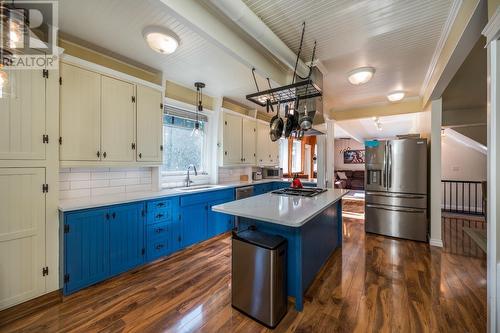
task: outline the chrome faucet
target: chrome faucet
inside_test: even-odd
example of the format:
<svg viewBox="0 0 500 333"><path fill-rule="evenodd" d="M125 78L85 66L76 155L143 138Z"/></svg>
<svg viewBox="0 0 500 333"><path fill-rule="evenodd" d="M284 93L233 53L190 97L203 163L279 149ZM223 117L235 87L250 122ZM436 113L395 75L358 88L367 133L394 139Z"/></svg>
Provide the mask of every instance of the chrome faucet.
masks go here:
<svg viewBox="0 0 500 333"><path fill-rule="evenodd" d="M197 176L197 171L196 167L192 164L188 166L187 170L186 187L188 187L194 182L190 180L190 170L192 167L195 173L195 176Z"/></svg>

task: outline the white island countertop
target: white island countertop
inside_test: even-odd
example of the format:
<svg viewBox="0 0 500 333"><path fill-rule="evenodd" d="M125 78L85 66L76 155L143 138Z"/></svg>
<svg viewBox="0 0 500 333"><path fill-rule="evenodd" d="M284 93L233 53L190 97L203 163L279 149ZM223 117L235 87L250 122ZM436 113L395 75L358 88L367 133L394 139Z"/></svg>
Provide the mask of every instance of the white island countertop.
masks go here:
<svg viewBox="0 0 500 333"><path fill-rule="evenodd" d="M327 191L313 197L290 196L268 193L226 203L211 207L213 211L219 212L231 215L259 220L266 222L292 227L299 227L303 225L347 194L350 190L334 189L328 189Z"/></svg>

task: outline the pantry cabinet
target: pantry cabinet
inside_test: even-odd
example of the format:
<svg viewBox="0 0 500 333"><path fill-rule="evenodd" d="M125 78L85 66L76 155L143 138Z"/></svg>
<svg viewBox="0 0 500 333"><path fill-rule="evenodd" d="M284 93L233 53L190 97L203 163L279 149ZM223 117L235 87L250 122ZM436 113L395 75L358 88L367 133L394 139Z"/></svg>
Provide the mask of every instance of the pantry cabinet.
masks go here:
<svg viewBox="0 0 500 333"><path fill-rule="evenodd" d="M0 96L0 159L19 160L35 159L40 160L45 159L45 144L44 135L46 135L46 96L45 92L46 88L46 78L42 70L11 70L5 69L9 79L6 93L0 90L0 94L5 94Z"/></svg>
<svg viewBox="0 0 500 333"><path fill-rule="evenodd" d="M269 135L270 129L269 124L261 122L257 122L257 165L262 166L275 166L279 165L279 141L272 142Z"/></svg>
<svg viewBox="0 0 500 333"><path fill-rule="evenodd" d="M0 289L0 310L40 295L45 291L46 276L49 270L45 271L46 262L45 253L46 231L46 194L43 186L46 181L45 168L0 168L0 222L0 279L2 287Z"/></svg>
<svg viewBox="0 0 500 333"><path fill-rule="evenodd" d="M71 64L61 62L60 113L60 161L68 166L83 165L93 162L89 165L127 165L145 162L156 164L162 164L162 94L160 90L118 78L106 75Z"/></svg>
<svg viewBox="0 0 500 333"><path fill-rule="evenodd" d="M143 162L162 162L163 144L163 128L162 121L163 113L162 94L160 91L147 87L141 85L137 85L137 151L137 160Z"/></svg>

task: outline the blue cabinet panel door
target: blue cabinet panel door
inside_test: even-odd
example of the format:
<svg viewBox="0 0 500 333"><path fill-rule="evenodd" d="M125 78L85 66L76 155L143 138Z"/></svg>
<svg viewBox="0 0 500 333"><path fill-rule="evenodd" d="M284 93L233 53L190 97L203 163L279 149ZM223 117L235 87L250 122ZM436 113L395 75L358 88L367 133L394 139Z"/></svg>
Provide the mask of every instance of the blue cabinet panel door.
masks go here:
<svg viewBox="0 0 500 333"><path fill-rule="evenodd" d="M64 293L67 294L105 279L110 275L109 254L109 225L105 219L107 209L95 209L93 210L69 214L65 219L64 233L65 249L64 247L65 278Z"/></svg>
<svg viewBox="0 0 500 333"><path fill-rule="evenodd" d="M210 204L208 214L208 238L210 238L223 233L230 231L233 227L233 223L234 217L230 215L225 214L212 211L212 206L218 205L232 200L219 200Z"/></svg>
<svg viewBox="0 0 500 333"><path fill-rule="evenodd" d="M111 274L117 274L126 271L139 265L143 262L145 253L144 244L144 220L142 216L143 204L128 204L111 208L108 213L110 228L110 252Z"/></svg>
<svg viewBox="0 0 500 333"><path fill-rule="evenodd" d="M182 245L185 247L202 241L207 239L207 221L208 203L200 203L187 206L181 207L182 214L182 218L183 238Z"/></svg>

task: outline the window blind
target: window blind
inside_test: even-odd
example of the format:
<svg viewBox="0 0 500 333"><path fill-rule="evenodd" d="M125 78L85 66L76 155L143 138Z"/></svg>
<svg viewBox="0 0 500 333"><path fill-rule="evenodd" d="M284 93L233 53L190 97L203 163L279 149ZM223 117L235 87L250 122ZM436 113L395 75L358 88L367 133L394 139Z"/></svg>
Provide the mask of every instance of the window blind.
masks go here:
<svg viewBox="0 0 500 333"><path fill-rule="evenodd" d="M164 105L164 114L170 116L187 119L192 120L196 120L196 111L183 109L168 105ZM208 122L208 118L203 112L199 112L198 115L198 120L204 122Z"/></svg>

